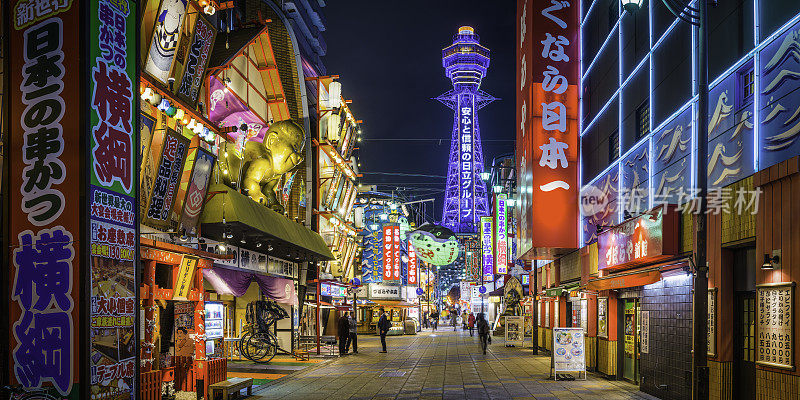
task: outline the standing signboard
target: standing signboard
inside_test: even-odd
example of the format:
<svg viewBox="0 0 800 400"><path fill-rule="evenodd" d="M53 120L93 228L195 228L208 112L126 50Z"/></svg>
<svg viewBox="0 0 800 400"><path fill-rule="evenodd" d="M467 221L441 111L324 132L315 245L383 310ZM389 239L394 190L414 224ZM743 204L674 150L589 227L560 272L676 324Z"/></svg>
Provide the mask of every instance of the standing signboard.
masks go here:
<svg viewBox="0 0 800 400"><path fill-rule="evenodd" d="M523 346L524 340L524 316L505 316L505 340L506 346Z"/></svg>
<svg viewBox="0 0 800 400"><path fill-rule="evenodd" d="M794 369L794 350L793 330L794 312L793 307L795 282L790 282L777 283L757 285L757 297L756 301L757 313L757 347L756 364L779 368Z"/></svg>
<svg viewBox="0 0 800 400"><path fill-rule="evenodd" d="M493 281L494 273L493 248L493 218L490 216L481 217L480 232L481 238L482 260L482 265L483 281L487 281L489 282Z"/></svg>
<svg viewBox="0 0 800 400"><path fill-rule="evenodd" d="M90 371L91 392L96 397L134 398L137 392L136 361L137 346L135 338L136 294L136 252L138 240L136 209L136 154L138 148L136 124L138 120L135 106L137 90L136 65L137 3L133 1L100 0L89 3L89 66L88 77L90 109L89 116L89 129L87 133L89 180L88 192L91 290Z"/></svg>
<svg viewBox="0 0 800 400"><path fill-rule="evenodd" d="M582 328L571 328L555 327L553 330L553 354L552 352L554 374L558 379L558 373L565 372L583 372L586 380L585 345L585 338Z"/></svg>
<svg viewBox="0 0 800 400"><path fill-rule="evenodd" d="M61 396L78 397L83 344L79 340L86 316L81 305L86 303L81 294L85 286L80 280L79 270L85 261L80 257L83 234L79 229L85 205L81 203L80 184L83 172L79 166L82 153L80 115L84 111L75 96L81 91L80 21L82 1L47 2L43 8L34 0L4 1L10 14L8 64L10 118L7 155L9 171L9 216L7 241L10 265L4 269L10 284L8 320L9 343L5 344L8 370L4 371L10 383L29 389L48 387Z"/></svg>

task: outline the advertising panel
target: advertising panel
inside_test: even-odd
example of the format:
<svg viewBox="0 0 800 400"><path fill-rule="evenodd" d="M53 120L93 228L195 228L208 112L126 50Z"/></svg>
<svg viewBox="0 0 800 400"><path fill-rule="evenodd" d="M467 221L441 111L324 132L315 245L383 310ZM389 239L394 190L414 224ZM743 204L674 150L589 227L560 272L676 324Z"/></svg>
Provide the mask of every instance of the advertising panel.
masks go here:
<svg viewBox="0 0 800 400"><path fill-rule="evenodd" d="M553 345L554 373L565 372L585 372L585 340L582 328L573 328L553 327Z"/></svg>
<svg viewBox="0 0 800 400"><path fill-rule="evenodd" d="M190 104L194 104L196 102L203 76L209 60L209 55L215 39L216 31L212 25L198 12L195 24L193 37L189 49L185 67L177 92L177 95Z"/></svg>
<svg viewBox="0 0 800 400"><path fill-rule="evenodd" d="M413 246L410 242L408 245L408 260L407 279L408 285L418 285L418 259L415 251Z"/></svg>
<svg viewBox="0 0 800 400"><path fill-rule="evenodd" d="M458 109L459 116L458 123L460 146L459 163L460 161L459 188L460 188L459 201L461 204L459 218L461 223L475 223L474 206L474 175L475 165L473 144L474 140L473 123L475 107L473 95L465 93L458 96Z"/></svg>
<svg viewBox="0 0 800 400"><path fill-rule="evenodd" d="M757 316L757 345L756 364L787 369L794 369L794 350L793 330L794 312L793 308L795 282L782 282L778 283L757 285L757 297L756 302Z"/></svg>
<svg viewBox="0 0 800 400"><path fill-rule="evenodd" d="M183 19L186 13L187 4L186 0L163 0L159 9L155 23L153 34L144 69L149 75L166 85L168 81L177 49L180 39L180 31L183 25Z"/></svg>
<svg viewBox="0 0 800 400"><path fill-rule="evenodd" d="M507 221L507 210L506 206L507 196L504 194L497 194L495 201L495 263L494 274L508 274L508 244Z"/></svg>
<svg viewBox="0 0 800 400"><path fill-rule="evenodd" d="M76 396L79 377L80 295L82 288L79 278L79 244L83 236L79 229L79 220L85 205L80 202L80 183L83 172L79 167L81 128L79 118L82 112L80 103L67 97L80 92L80 38L79 22L82 4L77 1L61 1L41 7L33 0L4 2L11 13L8 42L16 45L8 46L10 118L7 155L9 171L9 234L10 268L6 268L10 285L8 320L9 339L6 364L11 383L28 389L48 387L62 396Z"/></svg>
<svg viewBox="0 0 800 400"><path fill-rule="evenodd" d="M196 236L198 223L202 210L207 192L208 186L215 160L215 156L211 153L201 148L197 148L196 155L190 182L186 194L178 231L181 235L185 234L191 236Z"/></svg>
<svg viewBox="0 0 800 400"><path fill-rule="evenodd" d="M524 340L524 316L505 316L505 341L506 346L523 346Z"/></svg>
<svg viewBox="0 0 800 400"><path fill-rule="evenodd" d="M631 263L648 261L675 254L677 250L676 234L678 221L676 212L667 212L666 206L660 206L649 212L602 232L598 237L598 269L603 269L622 266Z"/></svg>
<svg viewBox="0 0 800 400"><path fill-rule="evenodd" d="M185 137L172 130L168 129L164 142L160 163L156 170L155 181L146 209L146 213L141 220L144 224L162 228L168 228L170 223L170 215L177 192L189 142Z"/></svg>
<svg viewBox="0 0 800 400"><path fill-rule="evenodd" d="M134 398L137 392L136 363L135 318L138 314L136 307L136 252L138 241L135 195L136 153L139 148L136 132L136 45L137 3L133 1L102 0L91 2L89 17L89 88L91 107L89 120L90 130L87 134L90 172L89 191L91 264L91 355L90 360L91 392L98 397L123 399Z"/></svg>
<svg viewBox="0 0 800 400"><path fill-rule="evenodd" d="M574 2L537 2L529 12L533 13L530 61L532 72L531 104L526 109L526 118L531 120L530 132L532 156L531 162L532 218L528 233L532 238L532 248L578 248L577 224L578 216L578 143L579 133L578 118L579 50L579 32L578 4Z"/></svg>
<svg viewBox="0 0 800 400"><path fill-rule="evenodd" d="M598 297L598 316L597 321L598 337L604 338L608 338L608 297Z"/></svg>
<svg viewBox="0 0 800 400"><path fill-rule="evenodd" d="M393 280L394 260L393 254L394 248L394 238L391 225L386 225L382 227L383 267L383 281Z"/></svg>
<svg viewBox="0 0 800 400"><path fill-rule="evenodd" d="M531 145L532 127L531 110L533 106L531 99L531 86L533 81L532 66L534 60L531 52L533 28L533 17L534 11L533 0L517 0L517 26L516 73L516 124L518 128L516 134L516 169L519 187L528 188L533 184L531 180L532 152ZM523 255L531 249L532 208L532 193L528 190L519 190L516 199L515 217L517 218L517 225L516 239L518 254Z"/></svg>
<svg viewBox="0 0 800 400"><path fill-rule="evenodd" d="M490 215L485 217L481 217L481 224L480 226L481 238L483 281L493 281L494 273L493 248L493 219Z"/></svg>

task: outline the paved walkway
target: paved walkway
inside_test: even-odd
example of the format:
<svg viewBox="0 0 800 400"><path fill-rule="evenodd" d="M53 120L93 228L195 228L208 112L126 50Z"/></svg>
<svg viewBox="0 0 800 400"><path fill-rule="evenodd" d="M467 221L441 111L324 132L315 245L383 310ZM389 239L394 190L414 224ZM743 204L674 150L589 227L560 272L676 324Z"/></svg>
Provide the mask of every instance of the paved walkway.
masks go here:
<svg viewBox="0 0 800 400"><path fill-rule="evenodd" d="M342 357L330 362L291 375L274 382L258 392L254 398L265 399L337 400L342 399L512 399L656 399L639 391L636 386L623 382L606 380L590 373L587 381L549 381L549 357L533 356L530 349L505 348L502 339L497 338L486 355L481 354L476 336L471 338L467 332L446 330L434 333L426 332L413 336L387 337L389 354L378 353L380 342L376 336L359 336L359 354Z"/></svg>

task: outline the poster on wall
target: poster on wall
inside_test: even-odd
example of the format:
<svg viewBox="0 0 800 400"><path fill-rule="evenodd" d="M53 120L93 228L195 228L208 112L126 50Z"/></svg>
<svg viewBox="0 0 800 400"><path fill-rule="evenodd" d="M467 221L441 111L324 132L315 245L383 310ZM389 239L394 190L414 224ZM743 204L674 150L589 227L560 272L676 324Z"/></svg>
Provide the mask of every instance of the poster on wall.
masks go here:
<svg viewBox="0 0 800 400"><path fill-rule="evenodd" d="M174 355L178 356L193 357L195 349L195 344L192 338L194 337L195 331L193 324L194 320L194 302L174 302L174 317L175 319L173 336L174 340Z"/></svg>
<svg viewBox="0 0 800 400"><path fill-rule="evenodd" d="M636 319L635 312L635 304L632 302L626 302L625 305L623 317L624 339L624 348L625 356L629 358L633 358L635 354Z"/></svg>
<svg viewBox="0 0 800 400"><path fill-rule="evenodd" d="M566 372L585 372L585 338L582 328L570 328L556 327L553 331L553 367L555 373Z"/></svg>
<svg viewBox="0 0 800 400"><path fill-rule="evenodd" d="M756 364L789 369L794 369L794 346L793 333L794 312L793 307L795 282L790 282L777 283L757 285L757 297L756 301L757 313L757 347Z"/></svg>
<svg viewBox="0 0 800 400"><path fill-rule="evenodd" d="M197 226L205 201L210 179L215 161L215 156L211 153L198 147L196 155L190 182L186 194L178 231L182 235L197 236Z"/></svg>
<svg viewBox="0 0 800 400"><path fill-rule="evenodd" d="M598 337L604 338L608 338L608 297L598 297L598 320L597 325L598 333Z"/></svg>
<svg viewBox="0 0 800 400"><path fill-rule="evenodd" d="M716 302L717 288L710 288L708 291L708 300L707 304L708 306L707 319L708 317L707 326L707 355L716 356Z"/></svg>
<svg viewBox="0 0 800 400"><path fill-rule="evenodd" d="M141 219L143 224L165 229L169 228L171 219L171 212L178 188L189 143L188 139L170 129L165 137L158 167L155 171L155 181L147 203L145 214Z"/></svg>
<svg viewBox="0 0 800 400"><path fill-rule="evenodd" d="M176 52L180 39L180 31L183 24L183 20L187 10L187 0L163 0L159 9L156 20L144 70L151 76L166 85L171 71Z"/></svg>
<svg viewBox="0 0 800 400"><path fill-rule="evenodd" d="M136 251L138 244L135 166L140 143L136 134L136 62L137 2L101 0L91 3L89 17L89 75L88 79L91 107L89 115L88 149L89 183L88 193L89 211L91 271L90 391L99 397L123 399L134 398L136 393L136 341L135 332L137 311L136 294Z"/></svg>
<svg viewBox="0 0 800 400"><path fill-rule="evenodd" d="M11 384L30 389L46 387L53 397L77 397L80 375L83 346L78 341L84 326L79 317L81 291L85 288L80 279L79 270L85 261L79 255L83 235L80 230L80 218L85 205L81 203L80 182L84 173L79 166L79 158L85 151L80 147L82 110L74 95L81 92L81 27L82 4L76 1L47 2L47 7L38 7L42 2L31 0L3 2L4 12L10 12L7 42L15 44L8 47L8 93L9 119L6 155L9 172L8 210L9 214L7 246L10 266L3 269L9 282L8 325L2 328L8 333L9 342L4 344L6 375Z"/></svg>

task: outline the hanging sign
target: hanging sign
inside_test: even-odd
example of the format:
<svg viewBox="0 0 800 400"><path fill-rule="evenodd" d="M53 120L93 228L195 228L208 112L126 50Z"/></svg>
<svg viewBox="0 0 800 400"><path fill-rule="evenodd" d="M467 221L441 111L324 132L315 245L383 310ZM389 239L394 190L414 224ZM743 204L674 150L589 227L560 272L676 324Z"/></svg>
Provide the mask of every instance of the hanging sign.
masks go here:
<svg viewBox="0 0 800 400"><path fill-rule="evenodd" d="M401 286L386 285L376 284L373 283L369 285L369 299L384 299L399 300L402 298L401 293Z"/></svg>
<svg viewBox="0 0 800 400"><path fill-rule="evenodd" d="M553 327L553 364L555 373L564 372L585 372L585 338L582 328L575 328Z"/></svg>
<svg viewBox="0 0 800 400"><path fill-rule="evenodd" d="M494 275L493 246L493 221L491 216L481 217L480 233L481 237L482 265L483 281L493 281Z"/></svg>
<svg viewBox="0 0 800 400"><path fill-rule="evenodd" d="M393 277L394 263L394 259L393 255L394 247L394 242L393 227L390 225L386 225L382 227L383 236L383 280L386 281L396 279Z"/></svg>
<svg viewBox="0 0 800 400"><path fill-rule="evenodd" d="M407 277L408 285L418 285L418 260L416 252L412 244L409 241L408 248L408 273Z"/></svg>
<svg viewBox="0 0 800 400"><path fill-rule="evenodd" d="M142 219L143 223L161 228L169 228L170 215L178 188L185 158L188 148L188 140L174 131L169 129L164 141L163 149L160 163L155 176L155 181L146 210L146 214Z"/></svg>
<svg viewBox="0 0 800 400"><path fill-rule="evenodd" d="M178 231L182 235L197 236L197 226L202 210L207 192L208 186L215 160L214 155L203 149L197 147L197 150L190 183L188 188L186 194Z"/></svg>
<svg viewBox="0 0 800 400"><path fill-rule="evenodd" d="M504 194L497 194L495 201L495 263L494 274L508 274L508 244L507 221L507 210L506 206L507 196Z"/></svg>
<svg viewBox="0 0 800 400"><path fill-rule="evenodd" d="M580 56L578 2L532 2L531 7L523 12L532 14L531 26L524 30L532 35L526 38L530 47L525 64L531 68L531 100L525 110L525 120L529 127L531 158L529 168L532 175L531 187L531 225L527 231L532 241L532 248L578 248L578 226L573 222L578 220L578 140L579 136L578 115L578 97Z"/></svg>
<svg viewBox="0 0 800 400"><path fill-rule="evenodd" d="M183 75L178 88L177 95L189 103L194 104L196 100L205 70L209 60L209 55L214 42L216 31L210 23L198 12L195 24L193 38L189 50Z"/></svg>
<svg viewBox="0 0 800 400"><path fill-rule="evenodd" d="M793 331L794 313L793 311L795 282L790 282L757 285L757 349L756 364L789 369L794 368L794 350Z"/></svg>
<svg viewBox="0 0 800 400"><path fill-rule="evenodd" d="M182 259L176 279L176 281L173 286L175 288L173 294L173 300L179 300L186 301L190 289L192 285L192 282L198 262L198 257L187 255L183 255Z"/></svg>
<svg viewBox="0 0 800 400"><path fill-rule="evenodd" d="M78 257L83 238L79 226L85 205L81 203L80 182L84 172L80 167L80 156L86 152L80 146L82 135L80 117L85 110L75 96L81 92L81 39L80 19L84 4L77 1L42 2L31 0L3 2L8 23L8 52L5 56L9 64L7 89L10 109L7 155L9 171L9 236L7 242L10 266L3 268L8 280L8 334L9 342L4 344L7 380L26 389L47 387L53 397L78 397L79 372L83 366L83 347L79 341L81 327L79 311L85 307L78 301L84 288L78 274L86 261Z"/></svg>
<svg viewBox="0 0 800 400"><path fill-rule="evenodd" d="M164 0L159 8L147 57L147 61L144 67L144 71L161 82L161 83L167 85L177 48L180 40L180 31L183 24L183 19L186 13L187 0Z"/></svg>
<svg viewBox="0 0 800 400"><path fill-rule="evenodd" d="M467 94L458 95L458 107L459 119L458 123L460 147L460 155L459 157L460 169L459 179L460 197L459 201L461 205L459 219L461 223L474 223L474 175L475 165L473 144L474 140L473 130L474 110L474 96Z"/></svg>

